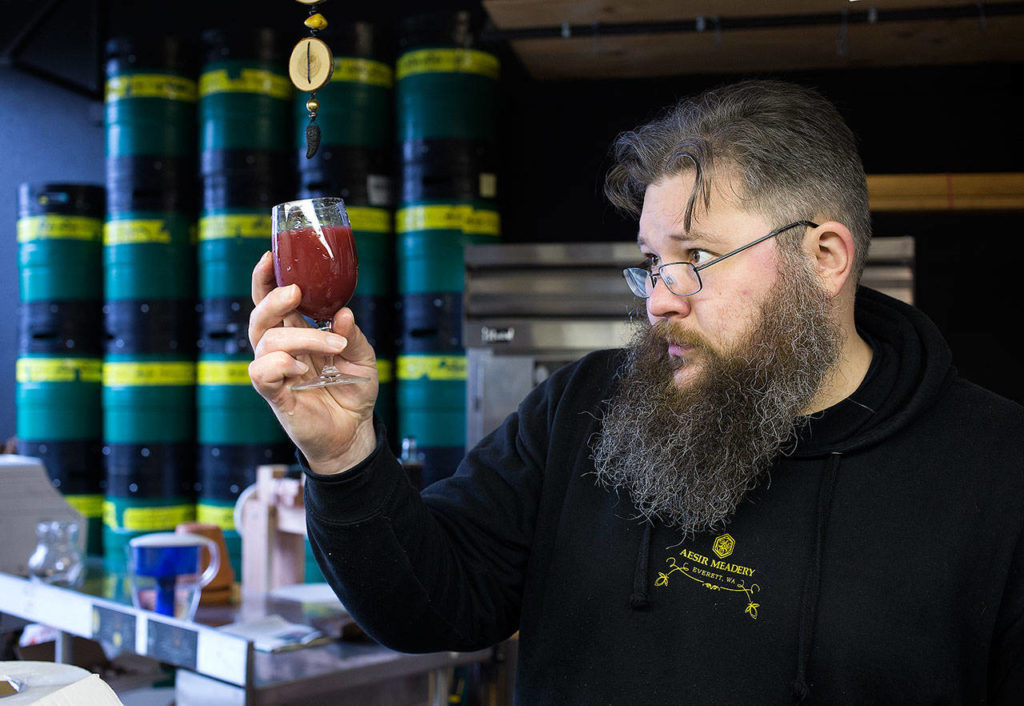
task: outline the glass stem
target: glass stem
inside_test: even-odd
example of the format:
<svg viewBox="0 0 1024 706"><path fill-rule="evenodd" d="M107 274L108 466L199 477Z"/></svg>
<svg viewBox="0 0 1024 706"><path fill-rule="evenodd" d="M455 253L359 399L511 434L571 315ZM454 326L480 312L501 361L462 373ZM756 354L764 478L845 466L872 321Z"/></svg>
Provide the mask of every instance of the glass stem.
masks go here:
<svg viewBox="0 0 1024 706"><path fill-rule="evenodd" d="M327 353L325 362L320 374L323 377L329 377L339 375L340 371L334 366L334 353ZM332 320L317 322L317 329L329 333L332 331Z"/></svg>

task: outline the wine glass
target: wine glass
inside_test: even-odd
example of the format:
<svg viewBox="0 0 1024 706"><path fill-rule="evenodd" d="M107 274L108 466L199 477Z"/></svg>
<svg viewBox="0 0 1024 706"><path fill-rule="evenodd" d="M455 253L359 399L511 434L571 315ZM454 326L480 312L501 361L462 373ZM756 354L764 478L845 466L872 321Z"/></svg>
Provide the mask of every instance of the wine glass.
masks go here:
<svg viewBox="0 0 1024 706"><path fill-rule="evenodd" d="M335 313L348 303L356 287L358 266L353 235L345 205L341 198L321 197L286 202L272 207L272 245L276 282L279 287L297 284L303 293L297 311L312 319L319 330L330 331ZM329 354L317 380L294 386L293 390L313 389L329 385L369 381L369 377L359 377L341 373L333 364L333 355Z"/></svg>

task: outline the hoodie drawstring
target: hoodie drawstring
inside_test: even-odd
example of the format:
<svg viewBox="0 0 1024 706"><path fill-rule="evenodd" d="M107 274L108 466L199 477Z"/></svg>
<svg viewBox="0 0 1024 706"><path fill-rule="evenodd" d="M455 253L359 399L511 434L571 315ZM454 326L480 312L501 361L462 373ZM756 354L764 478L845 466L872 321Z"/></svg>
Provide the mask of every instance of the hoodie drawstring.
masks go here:
<svg viewBox="0 0 1024 706"><path fill-rule="evenodd" d="M807 672L814 635L820 586L820 574L824 550L826 531L829 521L833 496L842 454L835 452L830 455L819 489L816 534L814 552L804 588L801 609L801 620L799 636L797 673L792 686L793 694L797 702L801 702L808 695Z"/></svg>
<svg viewBox="0 0 1024 706"><path fill-rule="evenodd" d="M646 608L649 604L647 578L652 528L651 522L645 522L635 568L632 593L630 597L631 608L635 610Z"/></svg>

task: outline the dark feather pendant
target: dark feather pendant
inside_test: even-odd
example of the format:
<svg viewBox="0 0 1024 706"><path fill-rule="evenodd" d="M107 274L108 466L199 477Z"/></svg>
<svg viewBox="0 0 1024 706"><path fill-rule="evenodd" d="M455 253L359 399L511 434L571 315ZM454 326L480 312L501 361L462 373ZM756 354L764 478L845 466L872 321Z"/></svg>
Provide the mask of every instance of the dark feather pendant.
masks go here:
<svg viewBox="0 0 1024 706"><path fill-rule="evenodd" d="M311 122L307 127L305 132L306 142L307 143L306 158L310 159L317 153L321 138L321 132L319 128L316 124Z"/></svg>

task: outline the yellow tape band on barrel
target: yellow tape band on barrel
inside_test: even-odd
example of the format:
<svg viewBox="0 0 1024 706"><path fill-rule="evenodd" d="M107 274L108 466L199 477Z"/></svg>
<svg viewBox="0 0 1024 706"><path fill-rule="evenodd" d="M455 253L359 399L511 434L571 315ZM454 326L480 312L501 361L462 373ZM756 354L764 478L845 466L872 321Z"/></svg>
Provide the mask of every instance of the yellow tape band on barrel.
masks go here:
<svg viewBox="0 0 1024 706"><path fill-rule="evenodd" d="M100 382L102 378L102 360L98 358L19 358L16 362L16 382L23 383L74 382Z"/></svg>
<svg viewBox="0 0 1024 706"><path fill-rule="evenodd" d="M446 356L440 355L438 356L398 356L397 361L397 380L413 380L426 379L440 381L465 381L467 376L466 356Z"/></svg>
<svg viewBox="0 0 1024 706"><path fill-rule="evenodd" d="M497 57L488 53L471 49L422 49L408 52L402 55L397 62L396 76L399 81L413 75L429 73L460 73L480 75L492 79L497 79L499 75L500 63Z"/></svg>
<svg viewBox="0 0 1024 706"><path fill-rule="evenodd" d="M201 75L199 86L199 96L203 97L218 93L253 93L284 100L291 98L293 91L292 85L287 76L260 69L248 68L240 71L238 76L232 77L226 69L220 69L206 72Z"/></svg>
<svg viewBox="0 0 1024 706"><path fill-rule="evenodd" d="M157 386L194 385L196 381L196 363L183 361L173 362L147 362L131 361L129 362L104 362L103 367L102 382L105 387Z"/></svg>
<svg viewBox="0 0 1024 706"><path fill-rule="evenodd" d="M370 59L351 57L335 57L331 82L339 81L373 85L391 89L394 82L394 72L388 64Z"/></svg>
<svg viewBox="0 0 1024 706"><path fill-rule="evenodd" d="M489 210L473 209L469 215L466 223L464 227L464 231L470 234L500 236L500 218L498 212Z"/></svg>
<svg viewBox="0 0 1024 706"><path fill-rule="evenodd" d="M103 521L106 526L115 530L140 531L173 530L180 523L193 521L195 514L195 506L191 504L149 507L128 507L123 510L120 523L117 520L116 502L105 500L103 504Z"/></svg>
<svg viewBox="0 0 1024 706"><path fill-rule="evenodd" d="M103 516L103 512L104 496L100 494L67 494L62 497L70 506L82 515L85 519L99 518Z"/></svg>
<svg viewBox="0 0 1024 706"><path fill-rule="evenodd" d="M500 219L497 212L489 209L477 209L465 204L435 204L405 207L396 212L396 230L398 234L428 230L457 230L467 234L500 235Z"/></svg>
<svg viewBox="0 0 1024 706"><path fill-rule="evenodd" d="M393 218L390 210L388 209L360 206L346 206L352 229L358 231L381 233L390 233L393 226Z"/></svg>
<svg viewBox="0 0 1024 706"><path fill-rule="evenodd" d="M389 360L376 359L376 366L378 374L378 383L389 383L394 380L395 368L394 361Z"/></svg>
<svg viewBox="0 0 1024 706"><path fill-rule="evenodd" d="M103 241L105 246L130 245L148 243L168 244L172 242L172 236L167 227L167 222L159 219L126 219L105 222L103 229Z"/></svg>
<svg viewBox="0 0 1024 706"><path fill-rule="evenodd" d="M178 76L166 74L132 74L110 77L105 84L105 101L110 102L123 99L140 98L155 98L188 102L195 102L197 98L197 85L194 80Z"/></svg>
<svg viewBox="0 0 1024 706"><path fill-rule="evenodd" d="M252 384L248 372L249 361L199 361L197 370L198 384L207 386L224 385L250 386Z"/></svg>
<svg viewBox="0 0 1024 706"><path fill-rule="evenodd" d="M22 217L17 220L17 242L26 242L38 240L72 240L101 242L103 231L103 223L101 219L83 216L50 214Z"/></svg>
<svg viewBox="0 0 1024 706"><path fill-rule="evenodd" d="M463 230L464 226L473 210L471 206L459 204L455 205L427 205L406 207L398 210L396 214L396 229L398 233L411 232L425 230Z"/></svg>
<svg viewBox="0 0 1024 706"><path fill-rule="evenodd" d="M236 529L234 522L234 506L211 505L199 503L196 507L196 518L197 522L205 524L214 524L224 531L232 531Z"/></svg>
<svg viewBox="0 0 1024 706"><path fill-rule="evenodd" d="M272 222L270 214L217 214L202 217L199 221L198 235L199 241L206 241L218 239L239 238L261 239L266 240L269 248L271 235Z"/></svg>

